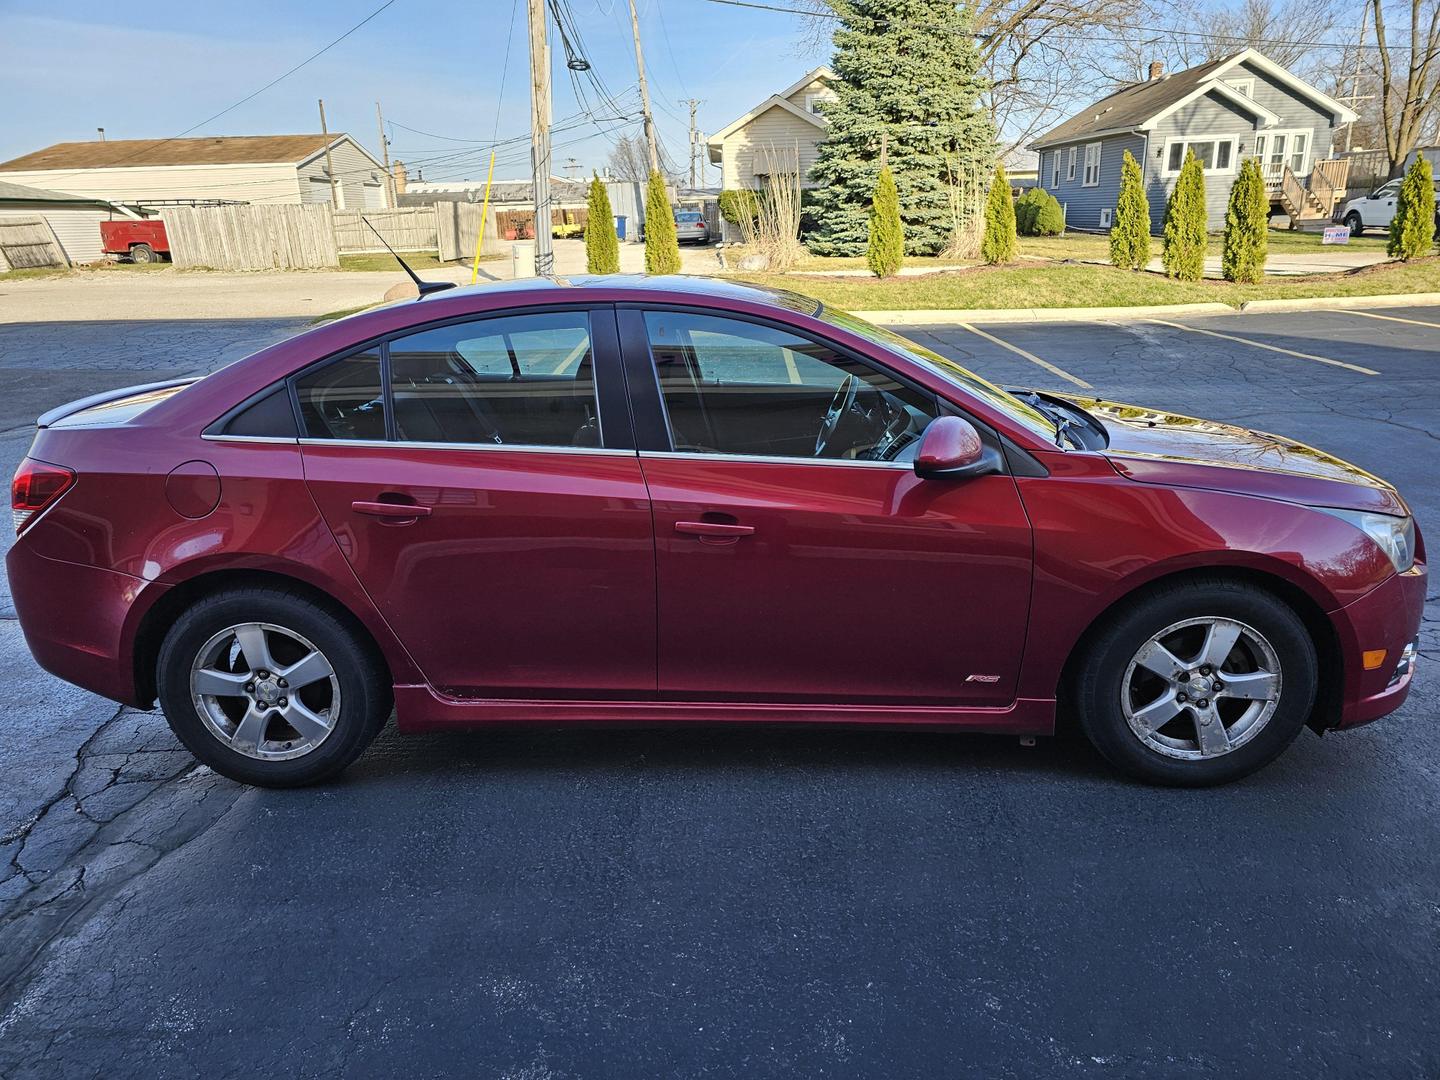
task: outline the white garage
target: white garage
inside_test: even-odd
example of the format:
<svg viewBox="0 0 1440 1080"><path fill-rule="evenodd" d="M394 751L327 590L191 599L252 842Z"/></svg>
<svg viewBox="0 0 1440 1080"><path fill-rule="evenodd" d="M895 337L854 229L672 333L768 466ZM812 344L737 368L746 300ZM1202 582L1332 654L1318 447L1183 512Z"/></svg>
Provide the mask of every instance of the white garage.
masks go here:
<svg viewBox="0 0 1440 1080"><path fill-rule="evenodd" d="M49 228L36 231L26 231L22 239L33 240L48 233L63 260L73 265L95 262L103 258L99 224L106 220L138 217L135 213L101 199L41 189L0 181L0 225L7 223L13 227L27 221L41 221ZM3 249L0 241L0 270L9 268ZM18 233L17 228L0 229L0 233Z"/></svg>

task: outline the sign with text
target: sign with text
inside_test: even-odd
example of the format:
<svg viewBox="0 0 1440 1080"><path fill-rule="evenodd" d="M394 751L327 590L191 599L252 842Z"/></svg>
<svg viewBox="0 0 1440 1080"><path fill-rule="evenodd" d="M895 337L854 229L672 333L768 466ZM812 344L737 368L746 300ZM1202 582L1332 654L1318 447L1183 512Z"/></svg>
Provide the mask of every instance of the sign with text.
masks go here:
<svg viewBox="0 0 1440 1080"><path fill-rule="evenodd" d="M1322 244L1326 245L1337 244L1348 244L1351 234L1348 226L1341 225L1326 227L1323 232Z"/></svg>

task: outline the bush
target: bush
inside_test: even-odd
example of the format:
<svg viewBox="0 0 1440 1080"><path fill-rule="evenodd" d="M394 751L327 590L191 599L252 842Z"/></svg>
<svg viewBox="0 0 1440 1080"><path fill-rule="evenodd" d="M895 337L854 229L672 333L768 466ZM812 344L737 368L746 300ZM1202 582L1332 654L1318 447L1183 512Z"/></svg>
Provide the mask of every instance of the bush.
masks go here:
<svg viewBox="0 0 1440 1080"><path fill-rule="evenodd" d="M1251 157L1242 162L1240 171L1231 189L1227 211L1222 253L1222 272L1225 279L1241 283L1254 284L1263 281L1267 249L1269 199L1259 162Z"/></svg>
<svg viewBox="0 0 1440 1080"><path fill-rule="evenodd" d="M760 200L759 193L751 189L727 189L721 191L718 198L718 207L721 215L726 222L739 227L746 222L753 223L760 211Z"/></svg>
<svg viewBox="0 0 1440 1080"><path fill-rule="evenodd" d="M647 187L645 214L645 266L647 274L677 274L681 266L673 212L666 193L664 180L660 173L652 171Z"/></svg>
<svg viewBox="0 0 1440 1080"><path fill-rule="evenodd" d="M1039 196L1044 194L1042 189L1036 187L1025 190L1016 202L1014 208L1018 235L1034 235L1033 228L1039 209L1040 200Z"/></svg>
<svg viewBox="0 0 1440 1080"><path fill-rule="evenodd" d="M985 210L985 229L981 245L981 257L987 264L998 265L1013 261L1017 253L1016 220L1014 202L1011 197L1009 183L1002 163L997 163L995 174L991 184Z"/></svg>
<svg viewBox="0 0 1440 1080"><path fill-rule="evenodd" d="M1046 236L1057 236L1063 234L1065 227L1065 213L1057 198L1042 189L1037 189L1040 196L1032 224L1033 235Z"/></svg>
<svg viewBox="0 0 1440 1080"><path fill-rule="evenodd" d="M585 239L587 273L596 274L619 273L619 252L613 212L604 183L593 175L587 198L587 216L584 233Z"/></svg>
<svg viewBox="0 0 1440 1080"><path fill-rule="evenodd" d="M886 165L881 169L873 196L868 231L867 264L876 277L893 277L902 265L904 252L904 231L900 216L899 201L892 173Z"/></svg>
<svg viewBox="0 0 1440 1080"><path fill-rule="evenodd" d="M1184 281L1197 281L1203 278L1207 219L1203 166L1189 149L1166 208L1164 227L1162 260L1167 276Z"/></svg>
<svg viewBox="0 0 1440 1080"><path fill-rule="evenodd" d="M1121 184L1110 236L1110 258L1113 265L1122 269L1143 270L1150 260L1150 213L1140 165L1127 149L1122 160Z"/></svg>
<svg viewBox="0 0 1440 1080"><path fill-rule="evenodd" d="M1424 156L1419 154L1407 171L1398 195L1395 214L1391 224L1387 253L1399 259L1407 261L1430 253L1435 239L1435 197L1432 165Z"/></svg>

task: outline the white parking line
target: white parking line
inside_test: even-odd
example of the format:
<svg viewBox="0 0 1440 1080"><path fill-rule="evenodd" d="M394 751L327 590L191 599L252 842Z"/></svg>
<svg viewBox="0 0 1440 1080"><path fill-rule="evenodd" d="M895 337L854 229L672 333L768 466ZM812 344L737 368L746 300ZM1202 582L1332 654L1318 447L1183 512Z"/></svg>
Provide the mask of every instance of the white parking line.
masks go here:
<svg viewBox="0 0 1440 1080"><path fill-rule="evenodd" d="M1093 385L1075 376L1019 347L966 323L958 323L960 327L1020 356L1053 374L1083 389L1093 389Z"/></svg>
<svg viewBox="0 0 1440 1080"><path fill-rule="evenodd" d="M1425 321L1375 313L1366 311L1343 309L1333 309L1340 313L1353 315L1432 328L1440 328L1440 323L1429 322Z"/></svg>
<svg viewBox="0 0 1440 1080"><path fill-rule="evenodd" d="M1252 347L1350 370L1364 375L1377 376L1381 373L1373 369L1333 359L1296 351L1238 336L1157 319L1149 319L1151 323L1241 343Z"/></svg>

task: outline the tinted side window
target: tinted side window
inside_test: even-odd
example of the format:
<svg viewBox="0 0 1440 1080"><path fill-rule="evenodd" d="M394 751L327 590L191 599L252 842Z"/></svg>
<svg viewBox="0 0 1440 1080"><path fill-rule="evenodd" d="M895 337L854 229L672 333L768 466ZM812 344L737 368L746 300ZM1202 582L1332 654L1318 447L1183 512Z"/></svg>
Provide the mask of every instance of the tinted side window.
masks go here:
<svg viewBox="0 0 1440 1080"><path fill-rule="evenodd" d="M297 434L293 409L287 388L282 384L232 417L225 426L224 434L235 436L270 437L294 438Z"/></svg>
<svg viewBox="0 0 1440 1080"><path fill-rule="evenodd" d="M439 327L392 340L388 345L397 436L407 441L543 446L600 446L600 437L588 313L579 311L499 317Z"/></svg>
<svg viewBox="0 0 1440 1080"><path fill-rule="evenodd" d="M366 352L341 359L302 376L295 382L306 436L313 438L384 440L386 436L379 356L377 352Z"/></svg>
<svg viewBox="0 0 1440 1080"><path fill-rule="evenodd" d="M772 326L694 313L652 311L645 314L648 336L675 448L682 451L807 458L895 460L936 415L935 400L884 371L818 343Z"/></svg>

